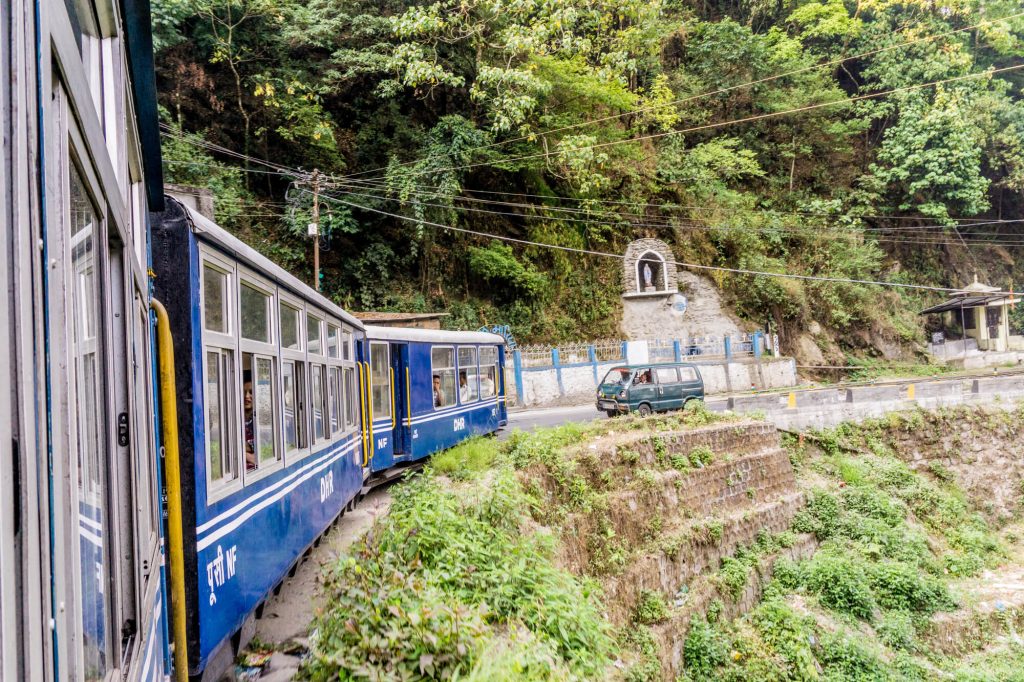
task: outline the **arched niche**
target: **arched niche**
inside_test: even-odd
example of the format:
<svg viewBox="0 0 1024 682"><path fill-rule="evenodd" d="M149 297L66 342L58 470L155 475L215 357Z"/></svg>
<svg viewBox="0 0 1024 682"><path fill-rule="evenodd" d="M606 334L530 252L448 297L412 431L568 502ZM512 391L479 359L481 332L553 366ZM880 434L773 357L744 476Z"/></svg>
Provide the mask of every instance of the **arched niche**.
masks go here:
<svg viewBox="0 0 1024 682"><path fill-rule="evenodd" d="M637 259L635 270L636 287L635 291L639 292L662 291L668 290L668 273L664 256L654 250L647 250Z"/></svg>

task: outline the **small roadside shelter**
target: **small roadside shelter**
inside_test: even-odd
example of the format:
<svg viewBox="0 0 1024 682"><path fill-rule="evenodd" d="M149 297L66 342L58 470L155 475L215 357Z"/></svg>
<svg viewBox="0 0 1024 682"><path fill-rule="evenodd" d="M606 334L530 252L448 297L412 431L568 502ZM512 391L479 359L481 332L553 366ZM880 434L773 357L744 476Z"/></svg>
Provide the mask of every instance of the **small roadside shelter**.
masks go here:
<svg viewBox="0 0 1024 682"><path fill-rule="evenodd" d="M962 352L967 352L967 339L973 339L977 344L977 350L1003 352L1013 350L1024 350L1024 337L1010 334L1009 317L1009 308L1020 300L994 287L979 283L976 276L975 281L963 290L944 302L921 311L920 315L942 315L942 327L947 330L959 328L962 332L965 343Z"/></svg>

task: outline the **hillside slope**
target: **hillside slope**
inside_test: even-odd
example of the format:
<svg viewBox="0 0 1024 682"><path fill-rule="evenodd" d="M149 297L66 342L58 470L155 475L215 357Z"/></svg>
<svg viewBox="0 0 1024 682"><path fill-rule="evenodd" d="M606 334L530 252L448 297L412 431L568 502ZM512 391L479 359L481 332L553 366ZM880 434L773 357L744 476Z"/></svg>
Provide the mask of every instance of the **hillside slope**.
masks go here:
<svg viewBox="0 0 1024 682"><path fill-rule="evenodd" d="M321 205L323 290L350 309L448 310L450 326L509 323L522 341L582 340L619 335L618 263L610 258L553 250L548 245L620 254L630 239L653 236L669 242L680 262L847 279L962 286L977 275L998 287L1023 280L1017 262L1021 225L1024 214L1024 103L1021 99L1024 19L1015 0L975 2L800 0L773 4L678 0L569 0L557 3L457 0L154 0L160 98L166 129L164 149L167 179L214 188L219 220L309 282L312 278L307 231L315 188ZM735 314L756 328L772 323L788 350L809 348L805 330L817 324L823 332L812 340L830 361L847 353L907 358L926 337L915 311L940 296L852 283L783 279L716 272L714 282ZM523 240L504 244L480 234Z"/></svg>

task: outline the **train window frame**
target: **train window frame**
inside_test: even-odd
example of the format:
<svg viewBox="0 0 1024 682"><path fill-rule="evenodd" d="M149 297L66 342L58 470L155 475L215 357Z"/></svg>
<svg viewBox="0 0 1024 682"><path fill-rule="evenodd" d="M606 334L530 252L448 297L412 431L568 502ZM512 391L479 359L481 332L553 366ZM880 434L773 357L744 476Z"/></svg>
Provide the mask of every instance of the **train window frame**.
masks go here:
<svg viewBox="0 0 1024 682"><path fill-rule="evenodd" d="M242 452L244 461L245 448L244 363L246 354L251 355L255 402L255 365L258 360L269 360L271 367L271 423L274 460L261 461L258 444L255 451L256 466L251 469L243 462L242 476L243 486L248 486L283 468L285 450L283 433L281 428L283 407L280 387L282 380L277 315L280 311L277 287L270 281L240 263L237 269L235 295L238 318L235 327L238 331L239 350L238 395L242 397L238 402L238 418L242 428ZM242 319L242 287L247 287L267 297L267 328L269 340L265 342L245 337L242 333L244 327ZM258 428L256 409L254 404L253 424L254 434Z"/></svg>
<svg viewBox="0 0 1024 682"><path fill-rule="evenodd" d="M319 309L308 305L305 311L307 350L308 401L309 399L308 424L312 450L319 450L331 442L328 362L325 332L327 316ZM319 331L319 341L315 348L309 337L310 323L315 320ZM315 411L318 401L321 413L323 435L317 436ZM320 380L320 400L316 401L314 376Z"/></svg>
<svg viewBox="0 0 1024 682"><path fill-rule="evenodd" d="M394 388L391 376L391 344L385 341L369 341L369 379L370 383L371 413L375 421L386 419L392 421L392 399ZM373 390L375 382L373 378L374 368L375 348L384 347L385 353L384 376L382 380L383 387L387 389L382 399L386 414L378 414L377 408L374 404L376 397Z"/></svg>
<svg viewBox="0 0 1024 682"><path fill-rule="evenodd" d="M337 440L345 431L344 365L342 359L342 324L335 318L328 317L326 321L327 331L327 369L329 393L328 398L330 433L331 440ZM333 356L332 351L331 333L332 329L334 333ZM335 417L334 409L336 409L337 425L332 421Z"/></svg>
<svg viewBox="0 0 1024 682"><path fill-rule="evenodd" d="M434 411L440 411L449 409L458 405L457 368L457 354L455 345L432 345L430 348L431 372L431 403ZM438 406L433 396L433 378L439 371L444 372L451 372L452 380L452 400L446 404ZM437 369L435 365L434 354L438 350L451 350L451 366ZM443 396L444 384L444 378L441 376L441 387Z"/></svg>
<svg viewBox="0 0 1024 682"><path fill-rule="evenodd" d="M281 411L280 424L283 460L285 469L308 456L312 451L310 436L311 421L308 361L306 345L306 302L279 285L278 290L278 309L280 314L281 305L298 310L296 333L300 349L286 348L281 339L283 324L279 324L277 340L279 356L279 377L278 388ZM296 401L294 419L296 427L296 448L289 447L287 435L285 389L285 363L294 363L302 372L293 380L299 384L294 391Z"/></svg>
<svg viewBox="0 0 1024 682"><path fill-rule="evenodd" d="M208 506L235 493L243 487L244 456L238 446L244 436L239 416L241 409L238 388L241 384L241 361L238 340L235 332L237 325L237 289L237 265L206 244L199 244L199 267L201 272L199 293L200 298L203 386L203 411L206 502ZM231 421L223 440L231 446L230 459L233 463L235 474L229 481L215 481L211 476L212 468L210 446L210 430L207 426L209 411L207 391L210 376L209 357L211 349L219 352L230 351L232 376L219 379L227 388L227 414ZM228 326L226 333L206 329L206 290L205 269L208 265L228 276L225 292L225 321Z"/></svg>
<svg viewBox="0 0 1024 682"><path fill-rule="evenodd" d="M354 358L354 345L355 331L347 325L343 324L341 328L342 350L340 363L342 377L343 405L343 434L350 434L359 431L361 411L359 400L358 373L357 363Z"/></svg>
<svg viewBox="0 0 1024 682"><path fill-rule="evenodd" d="M498 345L481 345L478 350L478 361L480 369L480 400L488 400L499 397L501 390L501 359ZM494 353L494 362L487 364L488 371L492 366L494 369L494 376L492 382L492 390L489 394L484 395L484 385L483 381L484 371L484 363L482 357L484 350Z"/></svg>
<svg viewBox="0 0 1024 682"><path fill-rule="evenodd" d="M459 405L468 405L476 403L481 400L480 387L480 377L479 348L475 346L460 345L457 350L456 356L457 366L457 380L461 379L464 371L467 375L467 385L472 391L475 387L475 392L470 394L470 397L465 400L462 399L461 383L457 389ZM471 366L464 367L461 358L463 351L471 351L473 359ZM472 370L473 383L470 383L468 379L470 370Z"/></svg>

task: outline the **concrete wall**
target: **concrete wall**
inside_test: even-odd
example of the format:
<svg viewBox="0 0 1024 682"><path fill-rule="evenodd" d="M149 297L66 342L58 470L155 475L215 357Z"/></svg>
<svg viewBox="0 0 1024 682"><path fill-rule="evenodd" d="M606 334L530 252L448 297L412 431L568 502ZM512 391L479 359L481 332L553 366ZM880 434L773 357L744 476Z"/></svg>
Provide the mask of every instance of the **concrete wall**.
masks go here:
<svg viewBox="0 0 1024 682"><path fill-rule="evenodd" d="M1017 374L982 378L926 380L901 384L857 387L842 389L826 389L737 396L709 406L717 410L729 410L739 413L760 412L779 428L789 430L832 427L844 422L880 417L891 412L968 405L1002 405L1013 407L1016 401L1024 400L1024 374Z"/></svg>
<svg viewBox="0 0 1024 682"><path fill-rule="evenodd" d="M523 389L518 405L535 407L556 404L582 404L594 399L597 385L610 368L624 363L620 361L597 363L596 382L594 368L590 364L575 367L523 369L522 376ZM752 358L742 358L730 362L722 361L693 362L699 366L705 385L705 390L708 395L733 391L749 390L753 387L764 390L795 386L797 382L795 362L792 358L763 358L759 361Z"/></svg>

